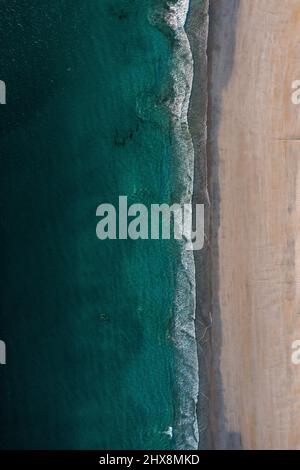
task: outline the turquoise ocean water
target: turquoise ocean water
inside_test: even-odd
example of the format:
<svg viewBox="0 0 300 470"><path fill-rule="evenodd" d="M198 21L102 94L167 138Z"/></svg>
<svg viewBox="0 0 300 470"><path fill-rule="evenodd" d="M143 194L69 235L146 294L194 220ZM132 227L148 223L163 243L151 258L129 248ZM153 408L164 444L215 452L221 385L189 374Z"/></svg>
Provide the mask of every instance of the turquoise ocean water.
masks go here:
<svg viewBox="0 0 300 470"><path fill-rule="evenodd" d="M7 344L7 365L0 368L0 449L152 449L191 448L196 446L195 396L197 392L195 346L193 340L194 279L192 254L185 253L179 242L147 240L99 241L96 236L96 207L103 202L118 205L118 195L127 195L129 204L136 202L145 204L190 201L193 169L192 150L186 119L192 69L189 47L182 26L187 1L143 0L1 0L0 5L1 29L0 79L7 83L7 105L0 108L0 218L1 288L0 337ZM172 427L173 437L164 432Z"/></svg>

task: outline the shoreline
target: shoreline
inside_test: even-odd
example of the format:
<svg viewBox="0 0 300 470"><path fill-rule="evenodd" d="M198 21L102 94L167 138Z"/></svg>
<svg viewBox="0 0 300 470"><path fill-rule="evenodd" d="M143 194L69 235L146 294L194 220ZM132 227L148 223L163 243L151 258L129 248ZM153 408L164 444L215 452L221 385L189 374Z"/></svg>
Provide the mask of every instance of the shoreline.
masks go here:
<svg viewBox="0 0 300 470"><path fill-rule="evenodd" d="M208 25L208 10L209 0L190 0L190 6L185 28L192 53L194 65L194 73L188 113L188 123L194 149L194 171L193 194L193 204L205 204L205 237L208 241L209 233L209 202L207 178L207 153L206 149L207 135L207 51ZM209 253L208 242L202 250L194 252L196 296L195 319L196 340L197 344L199 392L197 407L197 413L199 436L199 449L207 449L209 441L209 421L208 408L210 361L210 347L207 335L211 324L210 307Z"/></svg>

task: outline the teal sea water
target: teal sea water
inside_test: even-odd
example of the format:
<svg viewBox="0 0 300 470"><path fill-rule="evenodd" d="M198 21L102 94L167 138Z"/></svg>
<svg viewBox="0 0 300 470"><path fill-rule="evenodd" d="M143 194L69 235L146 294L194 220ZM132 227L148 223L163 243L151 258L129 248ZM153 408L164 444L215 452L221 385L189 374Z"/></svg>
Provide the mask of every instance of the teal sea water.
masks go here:
<svg viewBox="0 0 300 470"><path fill-rule="evenodd" d="M0 4L1 30L0 79L7 83L7 106L0 106L0 252L1 256L0 337L7 345L7 366L0 366L0 449L153 449L192 448L196 446L195 398L197 393L195 346L193 342L193 313L194 291L192 254L184 253L181 244L170 241L132 240L99 241L96 236L96 207L103 202L118 205L118 195L127 195L129 204L176 203L190 200L193 168L192 148L186 121L192 66L189 48L182 24L187 5L187 1L143 0L3 0ZM165 431L172 427L173 437Z"/></svg>

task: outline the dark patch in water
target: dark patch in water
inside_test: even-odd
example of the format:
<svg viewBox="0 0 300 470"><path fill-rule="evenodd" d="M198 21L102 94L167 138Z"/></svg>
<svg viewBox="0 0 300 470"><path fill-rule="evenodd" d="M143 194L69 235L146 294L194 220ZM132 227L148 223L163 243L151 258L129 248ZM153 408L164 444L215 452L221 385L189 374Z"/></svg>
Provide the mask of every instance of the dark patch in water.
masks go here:
<svg viewBox="0 0 300 470"><path fill-rule="evenodd" d="M133 140L135 133L138 132L139 128L139 124L137 124L135 129L134 130L130 130L125 136L122 136L118 129L115 129L114 140L114 145L118 147L124 147L128 142Z"/></svg>

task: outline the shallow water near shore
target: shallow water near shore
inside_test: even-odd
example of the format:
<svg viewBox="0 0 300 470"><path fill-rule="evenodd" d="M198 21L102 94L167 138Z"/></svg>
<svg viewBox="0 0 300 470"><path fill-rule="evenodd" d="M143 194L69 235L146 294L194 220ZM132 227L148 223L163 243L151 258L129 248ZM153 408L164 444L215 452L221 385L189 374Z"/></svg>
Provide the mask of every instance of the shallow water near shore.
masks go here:
<svg viewBox="0 0 300 470"><path fill-rule="evenodd" d="M192 254L184 253L179 242L152 240L98 240L96 236L96 208L102 203L118 204L119 195L127 195L129 204L177 203L190 201L193 181L193 150L186 119L192 74L192 63L187 39L181 26L188 1L172 1L174 8L167 9L168 1L144 0L89 0L85 2L66 0L11 0L1 3L0 11L3 22L0 34L3 51L0 58L1 77L7 84L7 105L0 113L1 157L0 168L1 236L1 300L0 333L7 346L7 365L0 369L0 448L5 449L151 449L194 448L197 444L195 405L197 390L197 363L193 327L194 305L194 271Z"/></svg>

